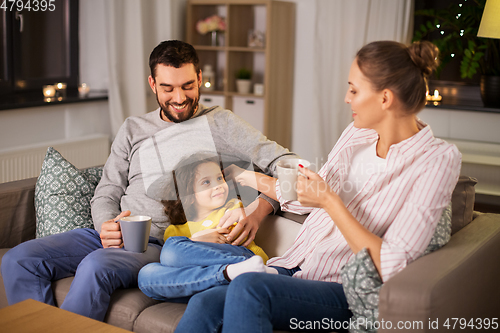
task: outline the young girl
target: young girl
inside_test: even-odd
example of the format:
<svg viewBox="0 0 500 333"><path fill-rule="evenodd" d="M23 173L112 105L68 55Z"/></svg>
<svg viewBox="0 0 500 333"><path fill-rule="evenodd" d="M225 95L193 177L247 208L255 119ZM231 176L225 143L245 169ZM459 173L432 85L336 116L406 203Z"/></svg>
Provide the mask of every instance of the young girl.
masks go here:
<svg viewBox="0 0 500 333"><path fill-rule="evenodd" d="M341 270L350 258L365 248L368 252L384 283L423 254L430 241L443 210L449 203L460 173L461 155L456 147L434 137L429 126L415 116L425 106L426 78L435 69L438 49L429 42L414 43L408 47L392 40L369 43L359 51L351 66L345 102L350 105L354 121L345 130L328 156L328 161L317 174L306 168L300 168L297 187L297 201L284 201L281 196L279 182L275 179L257 175L257 181L248 178L249 172L238 173L235 178L240 182L257 188L269 196L279 199L282 209L300 214L309 213L293 245L282 257L269 259L268 265L278 266L279 275L249 273L241 275L227 286L207 290L192 297L175 332L218 332L222 324L222 332L271 332L275 330L289 330L293 319L295 323L327 322L333 327L349 327L350 312L342 285ZM203 308L209 301L210 308Z"/></svg>
<svg viewBox="0 0 500 333"><path fill-rule="evenodd" d="M160 254L160 263L151 263L140 269L138 281L139 287L147 296L160 300L164 300L188 296L215 286L227 284L242 272L263 272L270 269L263 264L269 259L264 251L253 242L247 247L230 245L226 238L231 228L216 228L225 212L234 209L243 209L241 202L236 199L227 200L229 191L219 164L219 159L208 153L199 153L184 160L175 168L174 179L168 191L176 194L178 199L174 201L162 201L171 224L166 230L164 235L165 243Z"/></svg>

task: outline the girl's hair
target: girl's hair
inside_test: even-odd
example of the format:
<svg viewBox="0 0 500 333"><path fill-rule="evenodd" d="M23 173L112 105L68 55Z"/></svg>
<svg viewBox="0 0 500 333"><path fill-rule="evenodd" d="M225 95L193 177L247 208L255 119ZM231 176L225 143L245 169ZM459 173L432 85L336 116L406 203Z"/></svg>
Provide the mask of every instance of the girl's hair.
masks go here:
<svg viewBox="0 0 500 333"><path fill-rule="evenodd" d="M384 89L390 89L403 104L404 109L410 114L416 113L424 107L426 100L427 82L427 78L436 68L438 64L437 59L439 52L438 48L432 43L427 41L415 42L408 47L403 44L392 41L377 41L366 45L358 51L356 58L357 64L364 76L367 77L376 91L381 91Z"/></svg>
<svg viewBox="0 0 500 333"><path fill-rule="evenodd" d="M169 218L170 224L177 225L186 223L189 220L193 220L197 214L195 207L194 186L196 176L196 172L199 166L206 163L214 163L220 166L220 161L218 157L214 156L213 153L198 153L182 160L175 168L173 174L173 181L168 184L167 190L170 195L169 197L177 197L177 200L163 200L161 201L164 206L164 211Z"/></svg>

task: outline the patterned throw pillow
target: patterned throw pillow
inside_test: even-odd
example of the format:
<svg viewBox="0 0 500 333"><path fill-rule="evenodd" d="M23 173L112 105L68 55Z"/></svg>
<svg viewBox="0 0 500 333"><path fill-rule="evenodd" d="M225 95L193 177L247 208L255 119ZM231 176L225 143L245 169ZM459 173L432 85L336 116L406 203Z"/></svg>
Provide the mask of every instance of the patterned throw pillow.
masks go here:
<svg viewBox="0 0 500 333"><path fill-rule="evenodd" d="M102 175L102 167L95 167L84 170L80 170L67 161L62 155L53 148L49 146L42 167L41 172L36 184L35 191L36 229L36 238L40 238L53 234L61 233L67 231L77 228L93 228L93 224L90 209L90 201L93 196L96 187Z"/></svg>
<svg viewBox="0 0 500 333"><path fill-rule="evenodd" d="M376 332L378 317L379 292L383 284L376 268L366 248L364 248L351 258L341 271L342 283L343 287L350 309L353 314L352 321L358 325L354 330L350 329L349 332ZM422 256L432 252L444 246L451 239L451 216L452 212L451 203L444 210L440 219L437 224L435 232L427 248L424 252Z"/></svg>

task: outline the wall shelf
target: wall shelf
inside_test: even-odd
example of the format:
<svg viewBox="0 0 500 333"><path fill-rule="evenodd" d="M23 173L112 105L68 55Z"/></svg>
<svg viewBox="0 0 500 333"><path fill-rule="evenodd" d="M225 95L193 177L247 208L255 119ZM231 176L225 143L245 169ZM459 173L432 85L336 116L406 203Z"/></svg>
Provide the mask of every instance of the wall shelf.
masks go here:
<svg viewBox="0 0 500 333"><path fill-rule="evenodd" d="M222 106L240 116L265 134L268 138L277 142L285 147L291 147L291 135L295 26L295 4L291 2L268 0L189 0L187 10L187 42L193 45L198 52L201 68L208 64L216 74L214 91L202 90L202 104L212 96L213 103L220 103L220 95L224 96ZM203 35L197 32L195 23L213 15L218 15L225 18L227 28L219 40L224 42L212 47L210 33ZM235 73L242 68L246 68L252 71L252 85L261 82L264 86L264 95L244 94L237 92ZM264 47L249 47L249 33L259 31L264 38Z"/></svg>

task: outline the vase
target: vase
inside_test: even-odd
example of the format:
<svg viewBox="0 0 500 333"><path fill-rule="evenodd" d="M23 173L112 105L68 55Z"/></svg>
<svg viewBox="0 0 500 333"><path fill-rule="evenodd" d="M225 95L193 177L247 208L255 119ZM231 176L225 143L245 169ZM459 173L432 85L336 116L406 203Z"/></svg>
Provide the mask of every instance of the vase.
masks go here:
<svg viewBox="0 0 500 333"><path fill-rule="evenodd" d="M224 39L223 32L217 31L212 31L211 34L211 46L223 46L224 42Z"/></svg>
<svg viewBox="0 0 500 333"><path fill-rule="evenodd" d="M488 75L481 75L480 85L481 97L485 107L500 108L500 76Z"/></svg>

